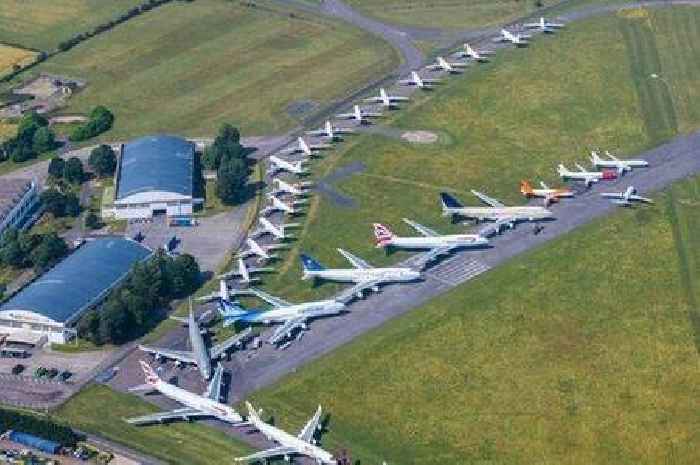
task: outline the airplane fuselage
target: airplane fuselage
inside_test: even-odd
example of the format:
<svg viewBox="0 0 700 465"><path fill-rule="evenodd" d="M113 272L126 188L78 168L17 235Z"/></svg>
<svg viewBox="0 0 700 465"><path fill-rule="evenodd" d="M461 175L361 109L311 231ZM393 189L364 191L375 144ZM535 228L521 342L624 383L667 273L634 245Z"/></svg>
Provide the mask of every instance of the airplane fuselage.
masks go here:
<svg viewBox="0 0 700 465"><path fill-rule="evenodd" d="M478 235L468 234L460 235L447 235L436 237L393 237L387 244L398 248L415 249L429 249L441 247L473 247L482 246L488 244L488 240Z"/></svg>
<svg viewBox="0 0 700 465"><path fill-rule="evenodd" d="M309 270L304 271L303 279L314 278L319 278L334 281L360 283L374 281L381 283L413 281L420 278L421 274L409 268L369 268L365 269L326 269L317 271Z"/></svg>
<svg viewBox="0 0 700 465"><path fill-rule="evenodd" d="M443 213L445 216L450 215L458 215L467 218L471 218L481 220L492 220L496 221L501 219L512 218L516 220L539 220L553 217L552 212L542 207L532 206L520 206L518 207L443 207Z"/></svg>
<svg viewBox="0 0 700 465"><path fill-rule="evenodd" d="M198 369L204 379L209 379L211 376L211 364L210 355L203 338L199 325L193 316L189 318L188 329L193 354L194 354Z"/></svg>
<svg viewBox="0 0 700 465"><path fill-rule="evenodd" d="M595 166L600 168L621 169L619 170L629 171L633 168L642 167L648 167L649 163L644 160L626 160L622 161L604 160L598 160L594 162Z"/></svg>
<svg viewBox="0 0 700 465"><path fill-rule="evenodd" d="M169 383L160 380L153 386L156 390L167 397L180 403L190 408L201 412L204 414L232 424L241 423L243 420L240 415L230 407L207 397L200 396L192 393Z"/></svg>
<svg viewBox="0 0 700 465"><path fill-rule="evenodd" d="M250 419L251 424L269 439L273 440L281 446L291 448L297 451L298 454L310 457L323 464L334 465L337 463L331 454L323 449L300 439L284 431L266 423L258 418L252 417Z"/></svg>
<svg viewBox="0 0 700 465"><path fill-rule="evenodd" d="M277 307L269 310L259 311L251 311L237 318L240 321L244 321L250 323L261 323L265 324L276 323L282 323L292 319L303 317L307 319L311 319L323 316L337 315L343 311L346 306L342 303L331 300L321 301L290 305L285 307Z"/></svg>

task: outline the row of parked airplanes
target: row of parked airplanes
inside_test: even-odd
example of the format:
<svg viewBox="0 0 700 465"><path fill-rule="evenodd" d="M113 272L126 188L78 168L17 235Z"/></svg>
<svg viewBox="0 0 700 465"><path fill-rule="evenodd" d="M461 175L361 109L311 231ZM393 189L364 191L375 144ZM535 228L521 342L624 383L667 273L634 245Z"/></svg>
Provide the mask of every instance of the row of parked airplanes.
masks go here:
<svg viewBox="0 0 700 465"><path fill-rule="evenodd" d="M520 191L527 198L543 198L544 206L508 206L480 192L471 192L488 206L473 207L465 206L449 193L440 193L443 215L483 221L494 221L496 225L473 234L443 235L412 220L403 221L417 231L418 236L404 237L394 234L388 226L377 223L373 225L377 247L423 250L419 260L411 266L376 267L343 249L336 249L351 264L351 268L329 269L310 256L301 254L302 279L318 279L354 283L350 289L333 298L310 302L292 303L251 286L231 291L227 281L236 278L247 284L257 281L255 274L273 271L268 267L248 267L246 258L256 257L260 263L275 257L271 251L285 246L278 244L261 245L254 239L267 234L279 241L291 238L287 230L301 226L297 223L275 224L267 217L276 210L288 215L298 215L315 183L305 181L293 182L272 177L273 190L268 194L269 204L260 212L259 227L247 237L247 249L238 255L236 269L220 275L220 290L216 293L202 297L199 301L215 301L225 326L241 322L247 328L219 344L207 346L201 325L207 314L196 318L190 304L189 317L179 320L187 325L191 351L186 351L146 346L138 346L158 359L173 359L179 364L195 365L204 379L210 380L206 391L198 395L162 380L148 364L141 361L146 383L131 390L155 390L186 407L129 419L129 423L141 425L199 418L215 418L236 426L252 426L279 445L235 460L240 461L256 461L282 457L288 460L297 455L310 457L320 465L338 463L333 455L319 446L316 439L323 426L322 411L320 406L298 434L293 435L263 420L259 411L246 401L248 413L246 420L231 407L220 402L224 367L219 363L214 370L211 365L235 347L241 347L252 337L252 324L280 324L268 341L273 346L290 339L296 330L306 330L309 320L347 312L347 303L355 297L361 298L365 290L377 291L382 284L417 281L429 263L458 249L488 247L490 234L500 232L502 227L512 228L520 221L537 221L553 217L547 207L552 203L575 194L571 189L551 188L543 183L536 189L527 181L521 181ZM591 164L600 171L588 171L578 164L574 172L559 164L558 171L563 180L580 180L588 187L601 180L615 178L637 167L648 166L645 160L621 160L606 152L605 157L592 151ZM307 175L306 163L321 150L330 149L332 144L313 144L300 137L296 146L281 152L285 154L300 154L305 158L291 162L275 154L268 158L271 166L267 174L274 176L282 171L297 175ZM354 129L337 127L328 120L321 129L306 132L310 136L336 141ZM600 194L619 205L630 206L634 201L648 202L652 200L639 196L631 186L625 192ZM409 97L389 95L383 87L377 96L365 100L391 110ZM364 124L382 113L366 111L356 104L352 111L337 116ZM265 301L271 308L247 309L231 299L231 295L250 295ZM427 66L429 70L456 73L467 65L438 57L435 64ZM409 78L398 83L428 90L440 80L423 78L414 70ZM479 62L487 61L492 52L475 50L467 43L457 55ZM504 29L497 41L506 41L518 46L526 45L530 35L512 33ZM524 24L526 28L548 33L565 26L541 18L537 23Z"/></svg>

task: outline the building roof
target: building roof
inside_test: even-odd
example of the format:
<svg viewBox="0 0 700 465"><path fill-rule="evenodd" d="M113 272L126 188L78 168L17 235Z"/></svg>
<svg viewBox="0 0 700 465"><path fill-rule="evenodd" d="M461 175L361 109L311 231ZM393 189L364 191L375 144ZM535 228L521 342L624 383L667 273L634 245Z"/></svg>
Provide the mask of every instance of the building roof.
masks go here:
<svg viewBox="0 0 700 465"><path fill-rule="evenodd" d="M23 179L0 179L0 222L2 222L15 206L19 203L26 193L31 187L31 180Z"/></svg>
<svg viewBox="0 0 700 465"><path fill-rule="evenodd" d="M180 137L167 135L154 135L133 140L123 146L120 160L119 177L116 195L116 199L120 200L132 195L150 191L169 192L192 197L193 186L194 144Z"/></svg>
<svg viewBox="0 0 700 465"><path fill-rule="evenodd" d="M69 322L98 301L127 274L134 264L150 256L150 250L134 241L121 238L99 238L86 243L49 271L23 289L0 307L0 312L13 310L32 312L60 323Z"/></svg>

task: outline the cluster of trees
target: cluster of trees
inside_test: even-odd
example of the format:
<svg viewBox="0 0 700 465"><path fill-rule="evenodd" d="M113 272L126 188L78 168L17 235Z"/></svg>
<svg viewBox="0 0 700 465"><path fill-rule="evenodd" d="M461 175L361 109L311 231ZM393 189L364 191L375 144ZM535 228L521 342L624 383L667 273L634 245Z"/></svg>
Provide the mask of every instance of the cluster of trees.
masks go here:
<svg viewBox="0 0 700 465"><path fill-rule="evenodd" d="M205 169L217 171L217 178L216 195L226 204L236 204L245 200L248 196L248 179L250 171L246 155L247 151L240 143L240 132L228 123L221 127L213 144L205 149L202 158L202 163Z"/></svg>
<svg viewBox="0 0 700 465"><path fill-rule="evenodd" d="M194 292L200 283L200 270L196 261L191 255L183 254L174 258L159 250L150 260L135 265L122 285L112 292L100 309L92 310L83 316L78 325L78 335L97 344L122 344L143 335L165 317L165 308L171 300L184 297Z"/></svg>
<svg viewBox="0 0 700 465"><path fill-rule="evenodd" d="M51 214L56 218L69 217L77 217L80 213L81 209L78 196L74 193L70 191L64 193L56 189L48 189L40 194L40 199L45 211Z"/></svg>
<svg viewBox="0 0 700 465"><path fill-rule="evenodd" d="M10 410L0 409L0 431L4 432L9 430L13 430L31 434L59 443L65 447L74 447L79 442L84 440L85 438L68 427L54 422L47 418L40 417Z"/></svg>
<svg viewBox="0 0 700 465"><path fill-rule="evenodd" d="M100 145L92 150L89 158L88 163L91 168L98 177L105 177L112 176L115 171L117 163L116 155L111 146L105 145Z"/></svg>
<svg viewBox="0 0 700 465"><path fill-rule="evenodd" d="M59 157L55 157L49 162L48 172L50 179L55 182L60 181L64 181L69 184L76 185L80 185L86 178L85 171L81 160L76 157L70 157L67 161Z"/></svg>
<svg viewBox="0 0 700 465"><path fill-rule="evenodd" d="M130 19L163 4L168 3L173 0L148 0L140 5L132 8L119 16L105 23L99 25L89 31L79 33L68 39L59 43L58 48L59 51L66 51L86 40L111 29L117 25L129 20ZM189 2L193 0L184 0Z"/></svg>
<svg viewBox="0 0 700 465"><path fill-rule="evenodd" d="M55 149L57 145L54 132L49 128L49 122L47 118L34 112L29 112L22 117L19 123L16 136L8 139L0 145L0 161L4 161L9 159L15 162L21 162L32 159L41 154Z"/></svg>
<svg viewBox="0 0 700 465"><path fill-rule="evenodd" d="M0 263L19 269L33 267L38 272L42 272L52 267L68 253L68 247L65 241L54 232L41 235L33 234L10 228L3 235L0 245Z"/></svg>
<svg viewBox="0 0 700 465"><path fill-rule="evenodd" d="M96 106L91 112L89 116L89 120L85 123L75 128L70 134L69 139L77 142L86 140L96 136L108 130L112 127L114 120L114 116L105 106Z"/></svg>
<svg viewBox="0 0 700 465"><path fill-rule="evenodd" d="M49 178L54 187L48 189L41 193L40 198L45 211L57 218L69 216L76 217L80 214L81 209L80 204L80 200L74 191L76 186L79 186L87 177L80 158L72 157L67 160L57 157L51 160L48 169Z"/></svg>

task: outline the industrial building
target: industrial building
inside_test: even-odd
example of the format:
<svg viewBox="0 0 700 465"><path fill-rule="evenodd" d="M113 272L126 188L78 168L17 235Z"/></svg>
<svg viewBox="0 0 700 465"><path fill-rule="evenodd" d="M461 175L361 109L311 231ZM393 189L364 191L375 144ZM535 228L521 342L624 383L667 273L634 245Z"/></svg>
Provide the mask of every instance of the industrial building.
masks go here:
<svg viewBox="0 0 700 465"><path fill-rule="evenodd" d="M132 240L120 238L100 238L87 242L52 269L21 290L0 307L0 336L6 335L9 341L35 343L45 336L50 343L65 343L75 337L76 331L74 327L81 315L102 302L113 288L126 276L134 264L151 256L151 250Z"/></svg>
<svg viewBox="0 0 700 465"><path fill-rule="evenodd" d="M115 181L114 201L109 212L105 212L103 216L111 216L117 219L145 219L162 214L172 219L191 218L193 210L194 169L195 145L181 137L166 135L155 135L134 140L121 146Z"/></svg>
<svg viewBox="0 0 700 465"><path fill-rule="evenodd" d="M0 237L9 228L14 228L21 229L28 225L28 221L36 210L39 202L39 191L35 181L24 179L9 179L7 180L0 180Z"/></svg>

